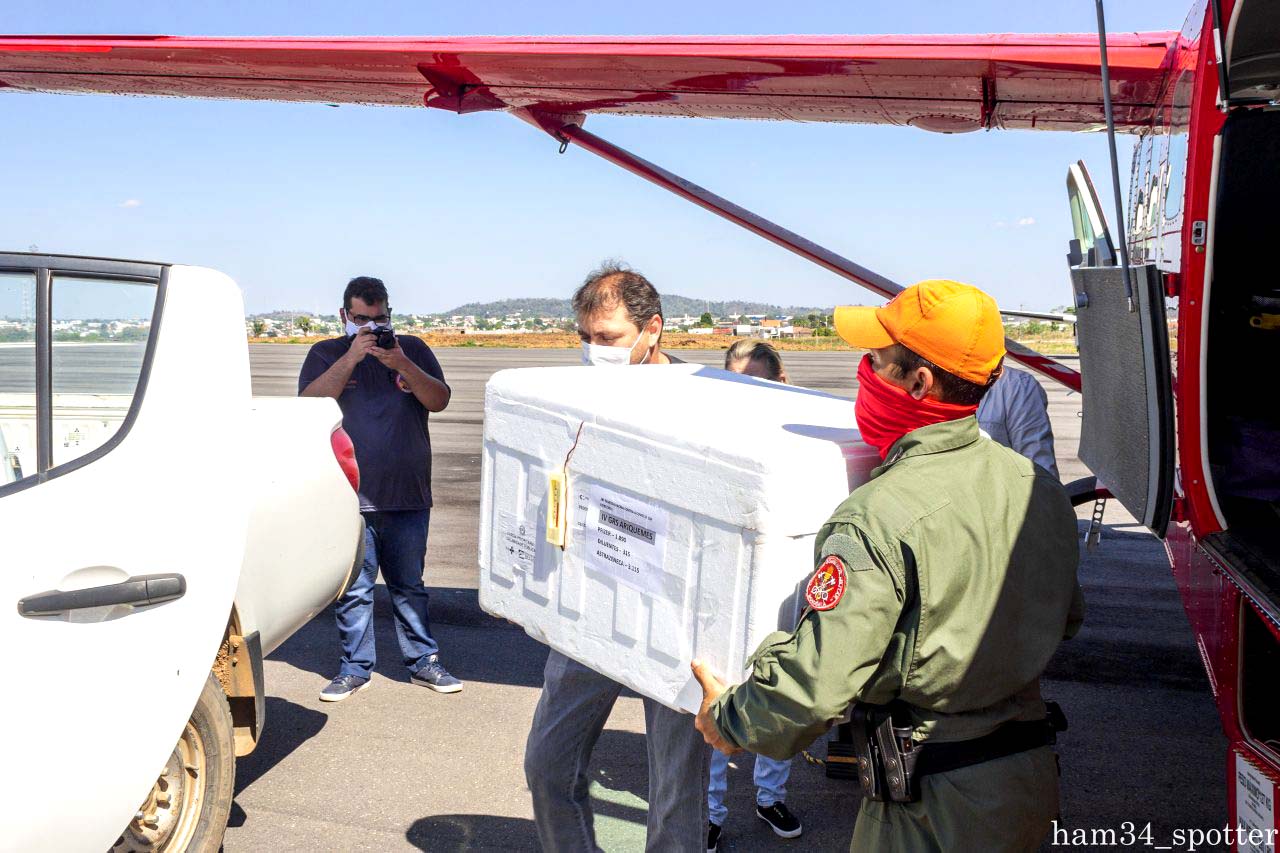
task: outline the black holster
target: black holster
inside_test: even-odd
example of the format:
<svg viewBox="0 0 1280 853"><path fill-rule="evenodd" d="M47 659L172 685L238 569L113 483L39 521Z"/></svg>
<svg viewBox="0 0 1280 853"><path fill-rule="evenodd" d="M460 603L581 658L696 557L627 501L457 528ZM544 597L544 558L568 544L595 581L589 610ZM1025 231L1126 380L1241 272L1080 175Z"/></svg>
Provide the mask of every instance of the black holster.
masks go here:
<svg viewBox="0 0 1280 853"><path fill-rule="evenodd" d="M914 802L920 799L920 779L928 775L950 771L1056 743L1056 733L1067 729L1066 717L1057 703L1048 702L1046 717L1042 720L1008 722L987 735L966 741L916 744L911 738L912 726L905 706L898 703L882 706L858 704L851 709L851 731L859 781L864 797L875 802Z"/></svg>
<svg viewBox="0 0 1280 853"><path fill-rule="evenodd" d="M912 743L909 719L898 720L904 725L895 725L893 706L879 706L858 704L853 707L851 714L851 729L860 785L864 797L873 801L911 802L911 784L919 751Z"/></svg>

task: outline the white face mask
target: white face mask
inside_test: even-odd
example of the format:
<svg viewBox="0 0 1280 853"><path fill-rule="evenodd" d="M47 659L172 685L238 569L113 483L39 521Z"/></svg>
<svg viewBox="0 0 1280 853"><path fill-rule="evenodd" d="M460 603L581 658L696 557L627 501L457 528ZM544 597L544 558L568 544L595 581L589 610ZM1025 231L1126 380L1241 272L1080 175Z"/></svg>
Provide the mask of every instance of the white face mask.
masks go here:
<svg viewBox="0 0 1280 853"><path fill-rule="evenodd" d="M631 364L631 357L636 345L647 335L646 331L631 347L598 345L584 341L582 345L584 365L597 366L625 366ZM652 347L646 349L645 356L640 363L647 361Z"/></svg>

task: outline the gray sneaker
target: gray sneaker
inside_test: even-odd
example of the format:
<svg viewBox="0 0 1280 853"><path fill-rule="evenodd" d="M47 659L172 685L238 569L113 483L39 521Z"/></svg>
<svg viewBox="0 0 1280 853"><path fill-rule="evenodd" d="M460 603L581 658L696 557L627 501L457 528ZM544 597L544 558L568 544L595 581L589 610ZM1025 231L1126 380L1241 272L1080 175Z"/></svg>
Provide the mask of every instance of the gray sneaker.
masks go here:
<svg viewBox="0 0 1280 853"><path fill-rule="evenodd" d="M438 660L438 655L432 655L424 666L411 676L411 681L415 684L425 687L439 693L456 693L462 690L463 684L460 680L450 674Z"/></svg>
<svg viewBox="0 0 1280 853"><path fill-rule="evenodd" d="M352 675L340 675L332 680L320 693L319 700L327 702L336 702L344 700L349 696L366 688L370 683L370 679Z"/></svg>

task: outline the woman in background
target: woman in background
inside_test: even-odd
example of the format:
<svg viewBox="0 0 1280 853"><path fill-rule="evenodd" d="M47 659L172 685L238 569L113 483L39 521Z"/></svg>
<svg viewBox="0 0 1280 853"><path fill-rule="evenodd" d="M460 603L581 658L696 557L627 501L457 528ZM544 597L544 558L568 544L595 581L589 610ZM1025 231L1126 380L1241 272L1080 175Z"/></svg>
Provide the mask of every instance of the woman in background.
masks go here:
<svg viewBox="0 0 1280 853"><path fill-rule="evenodd" d="M727 351L725 358L725 369L734 372L759 378L785 383L789 381L778 351L771 345L765 342L743 339L735 342Z"/></svg>
<svg viewBox="0 0 1280 853"><path fill-rule="evenodd" d="M757 791L756 814L781 838L795 838L802 834L802 824L785 806L786 785L791 769L791 760L781 761L756 755L754 769L754 781ZM768 343L745 339L734 342L725 355L725 370L787 384L788 378L777 350ZM708 791L709 825L707 847L708 853L717 852L724 821L729 813L724 801L728 783L729 757L718 751L712 751Z"/></svg>

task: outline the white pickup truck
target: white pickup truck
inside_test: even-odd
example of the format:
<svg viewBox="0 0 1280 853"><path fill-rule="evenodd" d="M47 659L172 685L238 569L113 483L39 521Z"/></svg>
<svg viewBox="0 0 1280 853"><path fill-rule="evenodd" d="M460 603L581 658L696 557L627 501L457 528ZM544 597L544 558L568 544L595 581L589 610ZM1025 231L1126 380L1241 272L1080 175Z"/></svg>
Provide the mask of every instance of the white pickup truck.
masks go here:
<svg viewBox="0 0 1280 853"><path fill-rule="evenodd" d="M252 398L241 292L226 275L202 268L48 255L0 254L0 584L10 605L0 617L0 635L7 658L4 720L7 743L0 769L0 846L5 849L217 851L232 801L235 758L254 749L264 723L263 658L344 591L362 557L363 528L355 488L360 473L335 400Z"/></svg>

